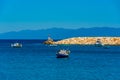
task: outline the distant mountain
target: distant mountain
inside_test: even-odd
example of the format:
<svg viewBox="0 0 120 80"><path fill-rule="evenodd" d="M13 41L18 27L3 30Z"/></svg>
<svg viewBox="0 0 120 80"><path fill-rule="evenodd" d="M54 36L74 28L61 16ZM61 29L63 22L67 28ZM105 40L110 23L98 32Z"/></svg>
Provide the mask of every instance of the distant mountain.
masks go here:
<svg viewBox="0 0 120 80"><path fill-rule="evenodd" d="M34 30L24 30L16 32L12 32L2 33L0 35L0 39L47 39L48 35L49 33L53 39L61 39L73 37L77 37L90 36L94 37L101 36L112 36L110 37L114 36L118 37L119 36L120 38L120 28L115 28L103 27L101 28L96 27L92 28L85 28L75 29L71 29L55 28L48 29Z"/></svg>

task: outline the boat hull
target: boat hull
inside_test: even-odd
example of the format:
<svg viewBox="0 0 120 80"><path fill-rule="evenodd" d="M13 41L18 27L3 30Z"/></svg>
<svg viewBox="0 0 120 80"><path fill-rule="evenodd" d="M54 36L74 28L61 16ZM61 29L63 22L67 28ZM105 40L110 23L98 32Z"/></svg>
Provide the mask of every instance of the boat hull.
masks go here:
<svg viewBox="0 0 120 80"><path fill-rule="evenodd" d="M59 58L65 58L70 57L68 55L64 54L56 54L56 57Z"/></svg>
<svg viewBox="0 0 120 80"><path fill-rule="evenodd" d="M22 44L11 44L11 47L16 48L22 48Z"/></svg>
<svg viewBox="0 0 120 80"><path fill-rule="evenodd" d="M22 48L22 46L11 46L14 48Z"/></svg>
<svg viewBox="0 0 120 80"><path fill-rule="evenodd" d="M100 44L95 44L96 47L102 47L104 45Z"/></svg>

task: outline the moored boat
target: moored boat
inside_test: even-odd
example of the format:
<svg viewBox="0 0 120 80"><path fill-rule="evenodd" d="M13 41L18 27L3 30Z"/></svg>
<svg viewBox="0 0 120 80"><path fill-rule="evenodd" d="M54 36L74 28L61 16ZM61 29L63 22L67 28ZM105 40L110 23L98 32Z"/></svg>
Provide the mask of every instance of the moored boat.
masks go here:
<svg viewBox="0 0 120 80"><path fill-rule="evenodd" d="M97 39L96 44L95 42L95 46L99 47L104 46L100 40L101 39Z"/></svg>
<svg viewBox="0 0 120 80"><path fill-rule="evenodd" d="M22 44L18 43L15 43L11 44L11 47L16 48L21 48L22 46Z"/></svg>
<svg viewBox="0 0 120 80"><path fill-rule="evenodd" d="M70 51L71 50L66 50L62 49L64 50L60 50L56 53L56 57L59 58L64 58L69 57Z"/></svg>

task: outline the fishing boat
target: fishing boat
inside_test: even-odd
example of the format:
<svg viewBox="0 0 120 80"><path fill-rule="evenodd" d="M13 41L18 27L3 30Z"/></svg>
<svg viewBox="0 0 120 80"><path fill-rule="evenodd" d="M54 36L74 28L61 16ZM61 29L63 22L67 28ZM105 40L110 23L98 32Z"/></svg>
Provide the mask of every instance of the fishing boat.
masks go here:
<svg viewBox="0 0 120 80"><path fill-rule="evenodd" d="M22 46L22 44L18 43L15 43L11 44L11 47L16 48L21 48Z"/></svg>
<svg viewBox="0 0 120 80"><path fill-rule="evenodd" d="M66 50L62 49L64 50L59 50L56 54L57 58L64 58L69 57L70 51L71 50Z"/></svg>
<svg viewBox="0 0 120 80"><path fill-rule="evenodd" d="M95 46L100 47L105 45L103 44L102 43L100 40L101 39L97 39L96 44L95 42Z"/></svg>

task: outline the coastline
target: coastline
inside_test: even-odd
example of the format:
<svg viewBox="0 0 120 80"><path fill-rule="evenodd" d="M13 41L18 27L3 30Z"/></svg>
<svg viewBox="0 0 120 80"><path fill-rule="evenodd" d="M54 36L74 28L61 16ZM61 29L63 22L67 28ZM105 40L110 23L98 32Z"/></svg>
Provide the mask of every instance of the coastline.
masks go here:
<svg viewBox="0 0 120 80"><path fill-rule="evenodd" d="M103 45L120 45L120 37L75 37L71 38L65 39L58 41L54 42L54 44L74 44L87 45L94 45L96 43L97 39L101 39L99 40L101 41Z"/></svg>

